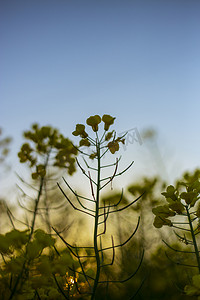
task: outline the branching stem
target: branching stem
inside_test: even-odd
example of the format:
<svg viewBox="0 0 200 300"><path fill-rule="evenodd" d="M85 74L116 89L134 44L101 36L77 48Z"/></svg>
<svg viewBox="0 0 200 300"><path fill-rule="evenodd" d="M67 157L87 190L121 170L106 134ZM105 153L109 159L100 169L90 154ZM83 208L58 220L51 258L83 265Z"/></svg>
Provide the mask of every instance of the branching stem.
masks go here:
<svg viewBox="0 0 200 300"><path fill-rule="evenodd" d="M195 235L193 227L192 222L190 215L188 206L186 206L186 210L188 218L190 229L193 242L195 253L198 267L199 273L200 275L200 259L199 252L197 244Z"/></svg>

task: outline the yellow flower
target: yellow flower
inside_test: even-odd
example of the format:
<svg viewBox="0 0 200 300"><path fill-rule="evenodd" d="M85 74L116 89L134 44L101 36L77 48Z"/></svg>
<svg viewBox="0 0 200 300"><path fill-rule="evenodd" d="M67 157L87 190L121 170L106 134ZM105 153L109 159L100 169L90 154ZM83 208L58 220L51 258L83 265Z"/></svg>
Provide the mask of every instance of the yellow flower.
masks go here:
<svg viewBox="0 0 200 300"><path fill-rule="evenodd" d="M125 143L125 139L123 139L120 137L116 138L118 139L112 141L107 144L107 146L112 154L116 153L115 152L119 150L119 142L123 143L123 144Z"/></svg>
<svg viewBox="0 0 200 300"><path fill-rule="evenodd" d="M96 152L92 152L94 153L90 154L89 158L93 160L94 159L97 157L97 153Z"/></svg>
<svg viewBox="0 0 200 300"><path fill-rule="evenodd" d="M119 144L116 140L114 141L109 142L107 146L112 154L113 154L117 151L119 150Z"/></svg>
<svg viewBox="0 0 200 300"><path fill-rule="evenodd" d="M98 125L101 121L101 117L98 115L94 115L96 116L92 116L87 119L86 123L90 126L92 126L93 131L96 132L98 131Z"/></svg>
<svg viewBox="0 0 200 300"><path fill-rule="evenodd" d="M80 148L81 146L85 146L89 147L90 145L90 143L88 139L86 137L85 139L81 139L79 143Z"/></svg>
<svg viewBox="0 0 200 300"><path fill-rule="evenodd" d="M76 130L73 132L71 133L75 136L79 136L79 135L83 138L87 138L88 135L85 131L85 125L81 124L77 124L76 126Z"/></svg>
<svg viewBox="0 0 200 300"><path fill-rule="evenodd" d="M115 117L111 117L110 115L105 115L107 114L103 115L102 120L105 124L104 125L104 129L106 132L109 128L111 124L112 125L114 123Z"/></svg>

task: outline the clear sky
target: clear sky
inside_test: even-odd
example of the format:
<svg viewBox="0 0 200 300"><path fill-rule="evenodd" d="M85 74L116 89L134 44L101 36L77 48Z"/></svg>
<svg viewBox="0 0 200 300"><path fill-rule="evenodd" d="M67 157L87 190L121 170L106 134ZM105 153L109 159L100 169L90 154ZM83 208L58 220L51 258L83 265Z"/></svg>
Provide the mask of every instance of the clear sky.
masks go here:
<svg viewBox="0 0 200 300"><path fill-rule="evenodd" d="M0 125L4 130L5 135L10 135L14 138L13 149L13 158L22 143L21 133L30 127L33 122L38 122L42 125L50 124L60 129L69 138L77 123L83 123L89 115L107 113L116 117L116 128L119 133L136 127L140 133L145 128L154 127L158 132L157 150L166 169L171 164L175 176L184 169L192 169L199 166L200 160L200 54L200 1L196 0L152 0L98 1L40 0L18 1L2 0L0 4L0 96L1 102ZM145 142L139 147L135 142L127 152L128 158L139 159L138 168L147 158L135 152L144 153ZM146 174L152 172L142 167Z"/></svg>

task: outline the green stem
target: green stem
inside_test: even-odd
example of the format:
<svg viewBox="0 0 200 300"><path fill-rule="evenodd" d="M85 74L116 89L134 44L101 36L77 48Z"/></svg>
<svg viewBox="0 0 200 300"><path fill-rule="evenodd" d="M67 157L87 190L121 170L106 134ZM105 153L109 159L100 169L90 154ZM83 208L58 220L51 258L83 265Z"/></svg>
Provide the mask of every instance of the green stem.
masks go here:
<svg viewBox="0 0 200 300"><path fill-rule="evenodd" d="M40 185L37 198L35 204L34 212L33 217L31 228L31 232L30 232L28 241L26 245L26 249L25 256L21 271L18 276L16 280L15 284L10 295L9 300L13 299L13 298L15 294L19 283L21 278L23 277L24 272L27 267L26 268L27 262L27 254L28 246L30 242L34 231L35 223L37 212L38 206L42 193L44 183L45 179L45 176L42 176L40 180ZM48 164L48 163L51 150L50 150L47 155L45 163L45 172ZM21 286L22 288L23 284L23 282Z"/></svg>
<svg viewBox="0 0 200 300"><path fill-rule="evenodd" d="M190 215L188 206L186 206L186 210L189 223L190 227L190 231L192 236L193 243L195 251L196 258L199 272L200 275L200 259L199 252L197 244L196 239L194 232L194 231L191 218Z"/></svg>
<svg viewBox="0 0 200 300"><path fill-rule="evenodd" d="M98 228L99 210L100 190L100 174L101 166L100 149L100 145L97 139L97 155L98 165L97 182L96 201L95 219L94 232L94 246L96 261L97 268L96 272L96 276L95 278L91 300L95 299L95 295L97 288L99 280L100 274L100 258L98 248L98 235L97 237L98 232Z"/></svg>

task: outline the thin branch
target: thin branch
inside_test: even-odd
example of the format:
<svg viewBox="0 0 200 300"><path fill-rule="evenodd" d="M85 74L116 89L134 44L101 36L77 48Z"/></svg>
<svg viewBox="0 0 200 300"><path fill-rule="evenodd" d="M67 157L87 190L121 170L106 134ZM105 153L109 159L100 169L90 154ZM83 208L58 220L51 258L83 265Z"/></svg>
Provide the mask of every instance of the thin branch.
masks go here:
<svg viewBox="0 0 200 300"><path fill-rule="evenodd" d="M38 192L38 189L34 187L30 184L29 184L16 172L15 171L16 176L20 179L20 181L26 185L30 188ZM21 186L17 185L20 189L20 190L24 191L19 187Z"/></svg>
<svg viewBox="0 0 200 300"><path fill-rule="evenodd" d="M172 250L176 252L184 253L193 254L196 252L192 251L188 251L176 249L171 246L164 240L162 240L165 244L167 246Z"/></svg>
<svg viewBox="0 0 200 300"><path fill-rule="evenodd" d="M115 175L115 177L122 175L124 173L133 165L134 161L132 161L130 165L121 172ZM107 177L102 179L100 180L102 181L110 179L110 177Z"/></svg>
<svg viewBox="0 0 200 300"><path fill-rule="evenodd" d="M175 227L172 222L172 225L174 228L175 228L189 232L190 232L190 230L182 227L176 226Z"/></svg>
<svg viewBox="0 0 200 300"><path fill-rule="evenodd" d="M167 253L166 251L165 253L167 258L173 263L177 265L188 267L193 267L198 268L198 266L196 265L191 265L178 262L176 262L170 258L168 254Z"/></svg>
<svg viewBox="0 0 200 300"><path fill-rule="evenodd" d="M145 193L146 192L143 193L136 199L132 201L132 202L125 206L116 210L110 211L109 214L112 213L113 213L117 212L122 211L130 206L139 200ZM104 215L102 214L98 215L100 216Z"/></svg>
<svg viewBox="0 0 200 300"><path fill-rule="evenodd" d="M84 160L84 161L88 169L95 170L93 171L98 171L98 169L90 166L89 165L84 157L81 158Z"/></svg>
<svg viewBox="0 0 200 300"><path fill-rule="evenodd" d="M94 249L94 247L86 246L82 247L84 246L81 247L73 246L67 242L65 240L60 234L53 226L52 228L60 238L65 244L73 255L77 257L78 258L76 254L74 254L73 250L71 248L75 249L79 248L80 249ZM88 256L78 256L81 257L96 257L91 255L86 255Z"/></svg>
<svg viewBox="0 0 200 300"><path fill-rule="evenodd" d="M123 283L129 280L133 277L135 276L135 275L138 271L141 266L144 256L144 249L142 252L142 255L138 266L134 273L127 278L123 280L113 280L103 281L99 281L99 283L108 283L106 282L113 283Z"/></svg>
<svg viewBox="0 0 200 300"><path fill-rule="evenodd" d="M104 258L102 248L102 240L100 235L100 246L101 258L101 262L103 265Z"/></svg>
<svg viewBox="0 0 200 300"><path fill-rule="evenodd" d="M78 161L77 157L76 160L76 161L83 174L89 179L89 177L86 172L82 167ZM95 181L92 180L92 182L96 185L97 185Z"/></svg>
<svg viewBox="0 0 200 300"><path fill-rule="evenodd" d="M76 271L74 272L81 275L84 275L82 272L74 270L70 267L68 268L72 271ZM88 278L94 281L95 279L92 277L86 274L87 278Z"/></svg>
<svg viewBox="0 0 200 300"><path fill-rule="evenodd" d="M70 300L70 298L68 298L65 294L63 290L60 286L54 273L53 275L54 279L59 290L64 297L65 299Z"/></svg>
<svg viewBox="0 0 200 300"><path fill-rule="evenodd" d="M107 148L100 157L100 160L109 150L109 148Z"/></svg>
<svg viewBox="0 0 200 300"><path fill-rule="evenodd" d="M6 206L7 210L7 214L13 228L16 229L14 223L12 219L12 214L11 216L10 211L7 205Z"/></svg>
<svg viewBox="0 0 200 300"><path fill-rule="evenodd" d="M122 156L120 156L117 161L111 164L107 165L101 166L101 168L112 167L112 166L116 166L116 164L118 164L121 159Z"/></svg>
<svg viewBox="0 0 200 300"><path fill-rule="evenodd" d="M77 290L79 294L83 294L80 290L78 286L77 280L75 280L74 281L74 282L76 289ZM73 268L74 278L76 279L76 275L74 266L73 264Z"/></svg>
<svg viewBox="0 0 200 300"><path fill-rule="evenodd" d="M123 198L123 187L122 190L119 201L116 203L112 205L109 204L107 207L109 207L109 208L118 206ZM99 209L103 209L105 207L103 206L104 207L99 207ZM104 204L105 206L105 202L104 200Z"/></svg>
<svg viewBox="0 0 200 300"><path fill-rule="evenodd" d="M185 234L184 237L180 236L177 232L176 234L176 231L174 231L175 235L183 242L186 244L190 244L193 245L193 242L190 240L186 239Z"/></svg>
<svg viewBox="0 0 200 300"><path fill-rule="evenodd" d="M142 281L136 292L129 300L133 300L137 295L141 289L146 279L146 276Z"/></svg>
<svg viewBox="0 0 200 300"><path fill-rule="evenodd" d="M98 225L99 225L107 221L110 209L110 206L106 206L108 207L104 206L104 212L106 207L107 208L108 208L106 213L105 211L105 217L103 221L99 222L98 221Z"/></svg>
<svg viewBox="0 0 200 300"><path fill-rule="evenodd" d="M12 213L8 207L7 209L7 213L9 213L12 218L18 222L28 227L29 229L30 227L30 225L29 224L17 219Z"/></svg>
<svg viewBox="0 0 200 300"><path fill-rule="evenodd" d="M86 200L93 202L95 202L95 201L86 197L84 197L80 195L77 194L71 187L65 179L66 178L62 177L67 186L70 190L75 196L83 199Z"/></svg>
<svg viewBox="0 0 200 300"><path fill-rule="evenodd" d="M104 209L104 222L103 220L104 225L104 229L102 233L96 235L98 236L102 235L106 233L106 221L108 216L108 212L106 217L105 207ZM98 225L100 224L99 222Z"/></svg>
<svg viewBox="0 0 200 300"><path fill-rule="evenodd" d="M65 193L59 184L58 182L57 184L58 186L65 197L74 209L86 214L91 216L94 217L96 217L94 215L88 212L82 210L76 207L71 201Z"/></svg>
<svg viewBox="0 0 200 300"><path fill-rule="evenodd" d="M95 213L95 211L83 205L79 199L79 198L77 195L76 198L81 207L87 210L88 211Z"/></svg>
<svg viewBox="0 0 200 300"><path fill-rule="evenodd" d="M78 257L78 260L83 274L87 282L90 289L91 289L91 286L89 282L88 277L85 272L83 266L83 265L81 261L80 257Z"/></svg>
<svg viewBox="0 0 200 300"><path fill-rule="evenodd" d="M18 201L19 206L25 210L30 213L34 213L34 210L31 210L26 207L23 205L22 204L19 199L18 197L17 199L17 203Z"/></svg>
<svg viewBox="0 0 200 300"><path fill-rule="evenodd" d="M120 244L114 246L115 248L124 246L127 242L128 243L135 234L138 229L140 221L140 217L139 216L138 221L136 227L134 231L128 239L124 242ZM103 251L108 250L112 248L113 247L107 247L103 249L101 250Z"/></svg>
<svg viewBox="0 0 200 300"><path fill-rule="evenodd" d="M111 236L112 242L112 247L111 247L113 250L112 260L111 263L106 264L99 266L101 267L110 266L108 265L113 265L115 257L115 249L113 236Z"/></svg>
<svg viewBox="0 0 200 300"><path fill-rule="evenodd" d="M92 183L92 179L89 171L88 170L89 179L91 188L92 196L94 200L95 201L96 201L94 193L94 191Z"/></svg>
<svg viewBox="0 0 200 300"><path fill-rule="evenodd" d="M112 182L112 181L116 175L117 170L118 166L118 159L116 159L116 166L113 174L110 178L109 176L109 179L104 185L99 188L102 189L111 182ZM102 181L101 179L100 181Z"/></svg>
<svg viewBox="0 0 200 300"><path fill-rule="evenodd" d="M80 153L89 157L90 155L89 154L84 152L77 147L72 143L73 147Z"/></svg>

